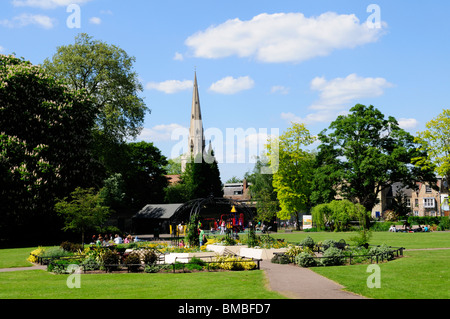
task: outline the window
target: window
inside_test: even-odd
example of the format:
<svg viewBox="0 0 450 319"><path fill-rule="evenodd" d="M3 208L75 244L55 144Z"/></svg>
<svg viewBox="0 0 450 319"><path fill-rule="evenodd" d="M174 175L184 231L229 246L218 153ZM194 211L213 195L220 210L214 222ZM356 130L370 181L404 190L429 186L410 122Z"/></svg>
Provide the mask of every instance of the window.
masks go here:
<svg viewBox="0 0 450 319"><path fill-rule="evenodd" d="M434 198L424 198L424 207L427 208L434 208L435 206L435 202Z"/></svg>
<svg viewBox="0 0 450 319"><path fill-rule="evenodd" d="M414 211L414 216L419 216L419 211L417 210Z"/></svg>
<svg viewBox="0 0 450 319"><path fill-rule="evenodd" d="M428 185L426 185L426 193L431 193L432 191L431 187Z"/></svg>
<svg viewBox="0 0 450 319"><path fill-rule="evenodd" d="M411 207L411 199L410 198L406 198L406 207Z"/></svg>
<svg viewBox="0 0 450 319"><path fill-rule="evenodd" d="M416 197L415 202L415 207L419 207L419 201Z"/></svg>

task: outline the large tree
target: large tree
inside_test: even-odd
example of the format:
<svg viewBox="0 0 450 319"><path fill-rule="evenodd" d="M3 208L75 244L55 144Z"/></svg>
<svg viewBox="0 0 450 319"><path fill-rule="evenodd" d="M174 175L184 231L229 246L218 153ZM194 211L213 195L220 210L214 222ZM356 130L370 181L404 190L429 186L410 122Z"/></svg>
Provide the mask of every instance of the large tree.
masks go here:
<svg viewBox="0 0 450 319"><path fill-rule="evenodd" d="M415 141L419 144L419 149L423 151L423 156L419 156L413 159L415 163L427 168L434 169L436 173L445 178L448 184L450 181L450 109L444 109L442 113L437 116L437 117L426 123L426 130L418 133Z"/></svg>
<svg viewBox="0 0 450 319"><path fill-rule="evenodd" d="M268 144L269 157L272 161L275 154L278 158L278 164L273 175L273 186L280 204L281 209L278 213L278 218L283 219L289 219L294 215L298 221L300 214L307 211L311 208L310 204L311 186L313 175L314 154L305 149L314 142L314 137L311 136L309 131L304 124L297 123L293 123L291 127L283 134L278 139L278 143L272 143ZM278 148L273 146L278 144Z"/></svg>
<svg viewBox="0 0 450 319"><path fill-rule="evenodd" d="M122 177L124 182L125 196L125 201L129 207L137 208L139 209L150 203L162 203L164 200L164 190L168 182L165 176L165 167L167 163L166 157L162 155L160 150L151 143L143 141L139 142L131 143L126 144L124 155L126 159L125 164L121 170Z"/></svg>
<svg viewBox="0 0 450 319"><path fill-rule="evenodd" d="M51 59L46 59L43 64L44 68L56 77L65 81L74 90L84 89L91 97L97 110L94 133L95 153L105 167L108 174L115 173L115 160L121 152L122 144L135 137L140 133L145 116L149 110L139 95L143 88L133 67L135 59L122 49L116 46L95 39L84 32L75 37L75 43L58 47L57 51Z"/></svg>
<svg viewBox="0 0 450 319"><path fill-rule="evenodd" d="M210 196L219 197L223 197L223 186L220 177L220 173L217 162L214 156L214 152L210 149L205 155L201 154L197 154L197 158L191 157L190 161L186 164L186 168L181 177L181 184L185 186L178 186L177 189L182 192L184 198L188 200L200 198L205 198Z"/></svg>
<svg viewBox="0 0 450 319"><path fill-rule="evenodd" d="M277 198L277 194L273 186L273 174L264 174L264 168L269 168L269 164L267 160L263 160L257 157L257 161L252 172L246 173L245 177L249 184L249 189L252 200L256 202L257 215L255 220L267 223L273 221L279 210L279 203Z"/></svg>
<svg viewBox="0 0 450 319"><path fill-rule="evenodd" d="M30 62L10 56L0 55L0 214L0 234L4 239L10 233L21 229L22 236L26 236L25 225L44 231L49 230L45 226L51 225L55 198L67 196L76 186L89 187L97 183L91 172L98 167L91 154L92 132L97 109L84 92L71 90L39 66L33 66Z"/></svg>
<svg viewBox="0 0 450 319"><path fill-rule="evenodd" d="M412 159L421 155L425 155L423 151L418 150L413 136L399 127L398 122L392 117L386 118L376 107L357 104L348 115L339 116L329 127L329 131L325 130L318 135L321 142L316 162L316 168L314 176L312 199L316 204L330 202L338 195L364 206L366 210L370 212L378 201L378 194L396 182L399 182L412 189L416 189L416 181L427 181L432 183L436 181L432 170L415 166L411 164Z"/></svg>

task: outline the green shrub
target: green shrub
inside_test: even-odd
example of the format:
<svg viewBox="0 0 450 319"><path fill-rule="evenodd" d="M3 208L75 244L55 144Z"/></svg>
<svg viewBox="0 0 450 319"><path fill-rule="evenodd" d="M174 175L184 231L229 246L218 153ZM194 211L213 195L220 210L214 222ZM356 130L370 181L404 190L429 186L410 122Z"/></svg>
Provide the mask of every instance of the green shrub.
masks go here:
<svg viewBox="0 0 450 319"><path fill-rule="evenodd" d="M149 273L156 273L162 271L169 270L171 269L171 265L165 265L151 264L147 264L144 269L144 272Z"/></svg>
<svg viewBox="0 0 450 319"><path fill-rule="evenodd" d="M282 255L274 255L271 260L272 263L283 264L289 264L291 261L289 256L284 254Z"/></svg>
<svg viewBox="0 0 450 319"><path fill-rule="evenodd" d="M81 244L77 244L70 242L66 241L62 243L61 243L60 247L66 251L70 252L74 252L74 253L78 252L82 250L82 246Z"/></svg>
<svg viewBox="0 0 450 319"><path fill-rule="evenodd" d="M147 265L154 264L157 262L158 258L158 257L155 251L151 249L145 249L142 255L143 262Z"/></svg>
<svg viewBox="0 0 450 319"><path fill-rule="evenodd" d="M305 268L309 267L313 267L317 265L316 259L310 254L306 252L302 252L296 256L294 260L295 264Z"/></svg>
<svg viewBox="0 0 450 319"><path fill-rule="evenodd" d="M140 255L136 252L131 252L125 259L124 264L128 267L129 271L134 272L138 271L138 268L139 270L141 264Z"/></svg>
<svg viewBox="0 0 450 319"><path fill-rule="evenodd" d="M309 236L307 237L301 241L300 245L303 247L308 247L306 248L313 249L315 245L315 244L314 240L310 237Z"/></svg>
<svg viewBox="0 0 450 319"><path fill-rule="evenodd" d="M68 273L67 270L69 265L79 265L81 261L77 260L71 260L63 259L65 260L60 260L52 261L47 267L47 271L52 272L56 274L63 274Z"/></svg>
<svg viewBox="0 0 450 319"><path fill-rule="evenodd" d="M337 242L334 240L331 239L327 239L322 242L322 246L325 250L330 247L334 247Z"/></svg>
<svg viewBox="0 0 450 319"><path fill-rule="evenodd" d="M97 262L96 258L92 256L88 256L83 260L81 264L84 270L87 271L92 271L99 270L101 265Z"/></svg>
<svg viewBox="0 0 450 319"><path fill-rule="evenodd" d="M43 257L50 258L54 258L67 257L72 255L74 254L68 251L67 251L60 247L51 247L44 250L41 256Z"/></svg>
<svg viewBox="0 0 450 319"><path fill-rule="evenodd" d="M343 252L339 249L334 247L329 247L323 254L323 255L320 262L324 266L332 266L341 265L343 264L345 260L345 256Z"/></svg>
<svg viewBox="0 0 450 319"><path fill-rule="evenodd" d="M448 217L441 217L440 220L437 230L439 231L443 231L448 230L450 229L450 218Z"/></svg>
<svg viewBox="0 0 450 319"><path fill-rule="evenodd" d="M394 252L390 247L385 244L382 245L377 247L370 248L369 254L374 256L378 255L388 260L390 260L394 259Z"/></svg>
<svg viewBox="0 0 450 319"><path fill-rule="evenodd" d="M110 271L119 269L118 268L118 265L120 260L120 256L114 251L108 249L106 250L105 250L101 258L102 258L102 266L106 268L106 269Z"/></svg>

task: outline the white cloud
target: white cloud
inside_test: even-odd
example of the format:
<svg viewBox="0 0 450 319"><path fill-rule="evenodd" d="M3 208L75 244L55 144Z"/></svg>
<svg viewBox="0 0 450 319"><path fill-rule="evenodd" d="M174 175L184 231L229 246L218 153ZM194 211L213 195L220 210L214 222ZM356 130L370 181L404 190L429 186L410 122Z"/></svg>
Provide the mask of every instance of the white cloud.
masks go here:
<svg viewBox="0 0 450 319"><path fill-rule="evenodd" d="M4 52L5 50L5 48L1 46L0 47L0 52Z"/></svg>
<svg viewBox="0 0 450 319"><path fill-rule="evenodd" d="M205 30L197 32L186 39L185 44L190 47L195 57L208 58L222 58L231 56L246 57L253 57L262 62L301 62L316 57L329 55L332 51L340 49L348 49L377 41L384 32L384 28L369 28L366 22L361 23L355 15L339 15L332 12L328 12L316 17L307 18L301 13L285 13L269 14L265 13L255 16L251 20L243 21L237 18L225 22L217 26L212 26ZM381 25L386 27L385 22Z"/></svg>
<svg viewBox="0 0 450 319"><path fill-rule="evenodd" d="M41 27L45 29L49 29L54 28L55 20L45 15L21 14L21 15L14 17L11 19L0 20L0 25L2 25L11 28L24 27L30 25L36 25Z"/></svg>
<svg viewBox="0 0 450 319"><path fill-rule="evenodd" d="M400 118L398 121L399 126L403 129L406 130L415 129L419 126L419 122L415 119L411 118Z"/></svg>
<svg viewBox="0 0 450 319"><path fill-rule="evenodd" d="M155 126L151 128L143 128L140 134L137 138L137 140L141 140L151 142L155 142L172 141L172 135L173 131L180 129L184 130L188 132L188 129L175 123L165 125L165 124Z"/></svg>
<svg viewBox="0 0 450 319"><path fill-rule="evenodd" d="M173 59L177 61L183 61L184 59L183 55L180 53L176 52Z"/></svg>
<svg viewBox="0 0 450 319"><path fill-rule="evenodd" d="M61 7L70 5L71 4L80 4L88 2L93 0L12 0L12 4L17 7L36 7L44 9L53 9L57 7Z"/></svg>
<svg viewBox="0 0 450 319"><path fill-rule="evenodd" d="M328 81L322 77L317 77L311 81L311 89L320 92L320 99L310 107L311 109L320 110L340 109L346 106L351 102L363 98L369 98L381 96L386 88L392 87L393 85L383 78L364 78L355 74L351 74L344 78L338 78Z"/></svg>
<svg viewBox="0 0 450 319"><path fill-rule="evenodd" d="M209 89L210 91L222 94L234 94L244 90L248 90L254 87L254 82L251 78L247 76L243 77L235 78L228 76L212 84Z"/></svg>
<svg viewBox="0 0 450 319"><path fill-rule="evenodd" d="M93 17L89 19L89 22L92 24L100 25L102 21L101 18L97 17Z"/></svg>
<svg viewBox="0 0 450 319"><path fill-rule="evenodd" d="M276 85L271 88L271 93L279 93L284 95L289 93L289 88L279 85Z"/></svg>
<svg viewBox="0 0 450 319"><path fill-rule="evenodd" d="M322 77L316 77L311 82L311 90L320 92L319 100L314 103L308 108L316 111L302 118L292 113L282 113L281 118L289 121L306 123L308 124L320 122L328 122L333 120L339 115L344 115L348 113L348 109L361 99L378 97L384 94L384 90L394 86L385 79L381 78L361 77L355 74L351 74L344 78L336 78L329 81Z"/></svg>
<svg viewBox="0 0 450 319"><path fill-rule="evenodd" d="M166 80L168 81L160 82L150 82L146 84L145 88L149 90L153 90L152 89L163 92L167 94L172 94L181 91L194 88L193 87L193 81L189 80L180 81L178 80Z"/></svg>

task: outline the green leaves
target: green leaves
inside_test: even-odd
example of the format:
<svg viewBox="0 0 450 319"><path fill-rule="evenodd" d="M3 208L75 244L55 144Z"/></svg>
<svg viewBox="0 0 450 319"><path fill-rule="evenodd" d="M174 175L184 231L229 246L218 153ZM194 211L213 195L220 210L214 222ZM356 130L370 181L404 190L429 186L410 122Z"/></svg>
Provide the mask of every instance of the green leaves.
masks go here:
<svg viewBox="0 0 450 319"><path fill-rule="evenodd" d="M281 209L278 213L279 219L290 219L291 216L309 208L311 191L311 184L313 173L314 155L303 149L305 147L313 143L314 139L303 124L293 123L291 127L282 135L279 138L278 143L272 143L268 145L268 157L272 159L276 152L279 160L277 169L273 176L273 186L280 204ZM278 145L278 148L274 148L273 145Z"/></svg>
<svg viewBox="0 0 450 319"><path fill-rule="evenodd" d="M43 65L54 76L64 81L75 90L84 89L91 97L98 110L98 115L96 119L96 129L101 131L111 139L121 142L130 137L135 137L139 134L143 120L148 109L142 99L137 94L143 90L137 74L133 69L134 57L130 57L124 50L97 40L83 33L76 36L74 44L59 47L52 60L46 59Z"/></svg>
<svg viewBox="0 0 450 319"><path fill-rule="evenodd" d="M413 158L414 164L423 170L432 169L438 174L445 177L449 182L450 178L450 109L444 109L442 113L432 120L427 123L426 126L427 130L418 133L418 135L415 140L419 145L418 150L423 153Z"/></svg>
<svg viewBox="0 0 450 319"><path fill-rule="evenodd" d="M326 136L326 130L319 135L322 144L317 159L317 169L314 180L315 192L312 196L316 203L329 201L337 194L353 201L357 201L364 206L370 212L377 202L378 193L395 182L399 182L414 189L416 180L433 180L429 171L419 172L411 163L413 157L417 154L416 145L412 136L400 128L396 120L392 117L385 119L383 114L372 106L366 106L358 104L350 110L350 114L346 116L340 116L330 126L331 132ZM334 187L334 191L326 193L330 197L326 198L320 192Z"/></svg>

